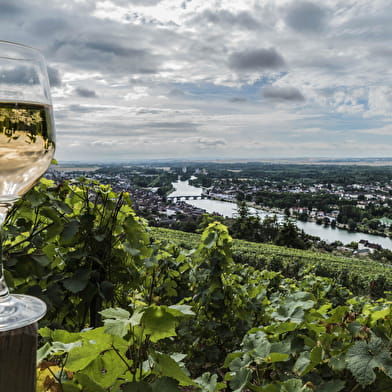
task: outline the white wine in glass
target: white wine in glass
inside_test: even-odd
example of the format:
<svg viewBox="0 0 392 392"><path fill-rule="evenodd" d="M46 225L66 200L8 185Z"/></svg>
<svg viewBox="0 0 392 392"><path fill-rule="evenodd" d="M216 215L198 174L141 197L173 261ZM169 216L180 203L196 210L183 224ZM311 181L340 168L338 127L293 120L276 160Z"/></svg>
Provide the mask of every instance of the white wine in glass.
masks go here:
<svg viewBox="0 0 392 392"><path fill-rule="evenodd" d="M45 61L41 53L36 49L23 45L4 41L0 41L0 233L8 212L16 201L22 197L40 178L47 170L53 157L55 148L55 132L49 84ZM10 295L4 278L1 245L2 236L0 234L0 331L5 331L22 327L37 321L43 317L46 311L46 304L39 299L31 296L14 294Z"/></svg>

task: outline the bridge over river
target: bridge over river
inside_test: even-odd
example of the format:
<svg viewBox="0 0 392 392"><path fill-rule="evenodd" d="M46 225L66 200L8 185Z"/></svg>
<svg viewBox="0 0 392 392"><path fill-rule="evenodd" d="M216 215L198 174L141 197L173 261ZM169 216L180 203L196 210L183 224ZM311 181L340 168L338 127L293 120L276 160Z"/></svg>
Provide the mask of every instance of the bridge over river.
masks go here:
<svg viewBox="0 0 392 392"><path fill-rule="evenodd" d="M174 196L170 196L170 195L165 198L169 201L192 200L198 200L211 199L210 195L202 194L200 195L186 195Z"/></svg>

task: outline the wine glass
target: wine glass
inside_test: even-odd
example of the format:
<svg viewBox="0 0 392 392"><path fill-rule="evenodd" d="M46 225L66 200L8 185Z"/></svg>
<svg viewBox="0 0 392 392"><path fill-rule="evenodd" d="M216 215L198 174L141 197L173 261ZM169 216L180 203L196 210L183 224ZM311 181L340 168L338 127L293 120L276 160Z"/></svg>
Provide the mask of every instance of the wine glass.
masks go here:
<svg viewBox="0 0 392 392"><path fill-rule="evenodd" d="M48 76L45 61L41 53L36 49L23 45L5 41L0 41L0 233L8 212L15 202L19 199L36 183L49 167L55 150L55 133ZM37 298L31 296L14 294L10 295L4 278L1 248L2 244L0 235L0 331L6 331L22 327L34 323L43 317L46 312L46 306L44 302Z"/></svg>

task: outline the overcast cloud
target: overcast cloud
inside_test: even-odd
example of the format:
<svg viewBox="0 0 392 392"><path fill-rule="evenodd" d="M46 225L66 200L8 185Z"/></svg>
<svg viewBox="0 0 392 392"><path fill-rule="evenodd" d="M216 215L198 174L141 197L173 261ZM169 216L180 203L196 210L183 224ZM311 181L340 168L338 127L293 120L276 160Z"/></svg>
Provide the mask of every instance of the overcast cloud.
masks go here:
<svg viewBox="0 0 392 392"><path fill-rule="evenodd" d="M388 0L303 1L291 0L222 0L218 1L178 0L52 0L0 0L0 39L20 42L40 48L48 61L58 138L56 156L58 160L119 161L149 158L205 158L332 157L391 156L389 145L392 141L392 85L391 64L392 9ZM27 80L19 77L19 69L4 71L2 83L32 83L36 80L33 72Z"/></svg>

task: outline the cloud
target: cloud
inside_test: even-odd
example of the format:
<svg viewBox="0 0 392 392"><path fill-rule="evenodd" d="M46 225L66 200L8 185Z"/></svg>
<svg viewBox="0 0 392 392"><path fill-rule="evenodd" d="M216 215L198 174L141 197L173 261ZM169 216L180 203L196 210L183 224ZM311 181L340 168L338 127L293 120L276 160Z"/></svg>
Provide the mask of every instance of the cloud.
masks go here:
<svg viewBox="0 0 392 392"><path fill-rule="evenodd" d="M118 5L122 6L126 6L130 4L145 6L152 6L156 5L162 1L163 0L112 0L112 2Z"/></svg>
<svg viewBox="0 0 392 392"><path fill-rule="evenodd" d="M378 47L371 48L370 51L369 55L373 57L373 56L377 57L386 58L390 59L392 56L392 48L388 46L376 46Z"/></svg>
<svg viewBox="0 0 392 392"><path fill-rule="evenodd" d="M71 63L75 66L91 70L94 69L99 70L105 73L111 72L120 72L123 74L131 74L135 73L152 74L156 72L159 64L158 58L151 53L149 49L142 49L131 47L129 43L135 41L120 43L111 36L111 39L101 40L96 37L84 37L86 38L72 39L56 40L50 49L51 55L58 61Z"/></svg>
<svg viewBox="0 0 392 392"><path fill-rule="evenodd" d="M6 68L0 69L0 83L19 85L35 85L39 83L39 76L36 69L34 67L22 66L17 66L13 68Z"/></svg>
<svg viewBox="0 0 392 392"><path fill-rule="evenodd" d="M58 69L51 66L48 66L47 68L50 85L52 87L57 87L61 86L62 83L59 71L58 70Z"/></svg>
<svg viewBox="0 0 392 392"><path fill-rule="evenodd" d="M169 121L165 122L164 121L160 122L152 122L144 124L144 127L147 128L154 129L158 129L163 132L184 133L195 133L197 129L198 124L197 123L176 121Z"/></svg>
<svg viewBox="0 0 392 392"><path fill-rule="evenodd" d="M115 140L95 140L91 142L91 145L96 146L102 146L104 147L113 146L119 143Z"/></svg>
<svg viewBox="0 0 392 392"><path fill-rule="evenodd" d="M249 11L241 11L237 13L234 13L228 10L223 9L219 9L215 10L208 9L193 17L189 23L192 25L197 26L208 24L225 28L229 27L232 28L235 26L245 30L251 30L260 29L262 26L260 22L253 17Z"/></svg>
<svg viewBox="0 0 392 392"><path fill-rule="evenodd" d="M229 99L229 102L234 103L240 103L247 102L247 99L242 97L233 97Z"/></svg>
<svg viewBox="0 0 392 392"><path fill-rule="evenodd" d="M380 128L370 129L366 129L358 130L359 133L363 133L371 135L391 136L392 134L392 124L387 124L387 125L379 127Z"/></svg>
<svg viewBox="0 0 392 392"><path fill-rule="evenodd" d="M1 7L0 18L1 19L8 19L8 18L17 16L24 13L24 10L18 6L17 6L13 0L10 1L6 0L2 0L0 7Z"/></svg>
<svg viewBox="0 0 392 392"><path fill-rule="evenodd" d="M88 41L83 43L86 49L90 49L94 51L103 53L107 54L111 54L120 57L136 56L140 56L144 54L145 50L140 49L136 49L123 46L117 43L106 41Z"/></svg>
<svg viewBox="0 0 392 392"><path fill-rule="evenodd" d="M279 101L284 101L301 102L305 101L305 98L298 88L291 87L268 86L263 88L262 92L263 98Z"/></svg>
<svg viewBox="0 0 392 392"><path fill-rule="evenodd" d="M180 89L176 88L173 88L175 89L170 90L169 95L175 97L185 97L186 95L184 91Z"/></svg>
<svg viewBox="0 0 392 392"><path fill-rule="evenodd" d="M376 86L378 87L373 87L369 89L368 103L369 109L367 115L371 115L375 116L379 115L384 116L391 116L392 110L392 88L388 86Z"/></svg>
<svg viewBox="0 0 392 392"><path fill-rule="evenodd" d="M216 138L199 138L197 141L200 147L201 146L202 148L211 147L216 147L220 145L223 146L227 144L225 140Z"/></svg>
<svg viewBox="0 0 392 392"><path fill-rule="evenodd" d="M283 58L273 47L268 49L258 49L241 51L232 53L229 58L229 64L230 68L240 71L252 71L269 70L267 69L275 70L280 69L286 64Z"/></svg>
<svg viewBox="0 0 392 392"><path fill-rule="evenodd" d="M217 0L210 2L199 0L104 0L53 0L47 3L40 0L0 0L0 34L2 39L22 42L41 49L48 63L59 139L56 157L68 159L74 156L75 149L69 145L89 133L85 140L108 140L118 134L121 147L145 157L167 154L206 157L215 149L223 155L246 154L243 146L249 145L249 156L260 156L260 151L273 155L301 153L307 147L298 145L295 152L289 144L292 129L320 129L320 133L305 134L314 141L332 139L341 146L339 153L356 151L344 139L356 129L376 129L381 124L392 124L392 75L389 71L392 53L390 44L392 11L388 0L350 0L346 2L306 0L271 0L259 1ZM30 78L20 77L20 70L7 70L4 77L9 83L26 83ZM374 142L368 134L360 133L357 142L363 144L363 151ZM335 154L335 149L328 143L311 153ZM390 137L386 131L377 137L388 146ZM94 154L85 144L79 156ZM101 160L108 149L102 148L97 155ZM142 138L146 141L144 150L136 141ZM267 145L265 140L273 142L281 141L282 145ZM83 122L83 136L77 122ZM331 138L331 129L340 131Z"/></svg>
<svg viewBox="0 0 392 392"><path fill-rule="evenodd" d="M326 18L327 14L325 10L319 6L311 2L303 1L293 1L293 3L289 6L285 21L291 28L300 32L317 32L323 30L326 26Z"/></svg>
<svg viewBox="0 0 392 392"><path fill-rule="evenodd" d="M76 89L75 87L75 91L78 96L86 98L97 98L97 96L96 91L81 87L77 87Z"/></svg>
<svg viewBox="0 0 392 392"><path fill-rule="evenodd" d="M73 104L68 106L68 110L72 112L85 113L93 113L98 111L102 112L102 110L106 110L110 109L108 107L100 106L94 106L75 104Z"/></svg>
<svg viewBox="0 0 392 392"><path fill-rule="evenodd" d="M36 21L32 23L28 30L35 35L42 36L52 36L59 32L63 32L70 28L69 22L62 16L58 16L41 18Z"/></svg>

